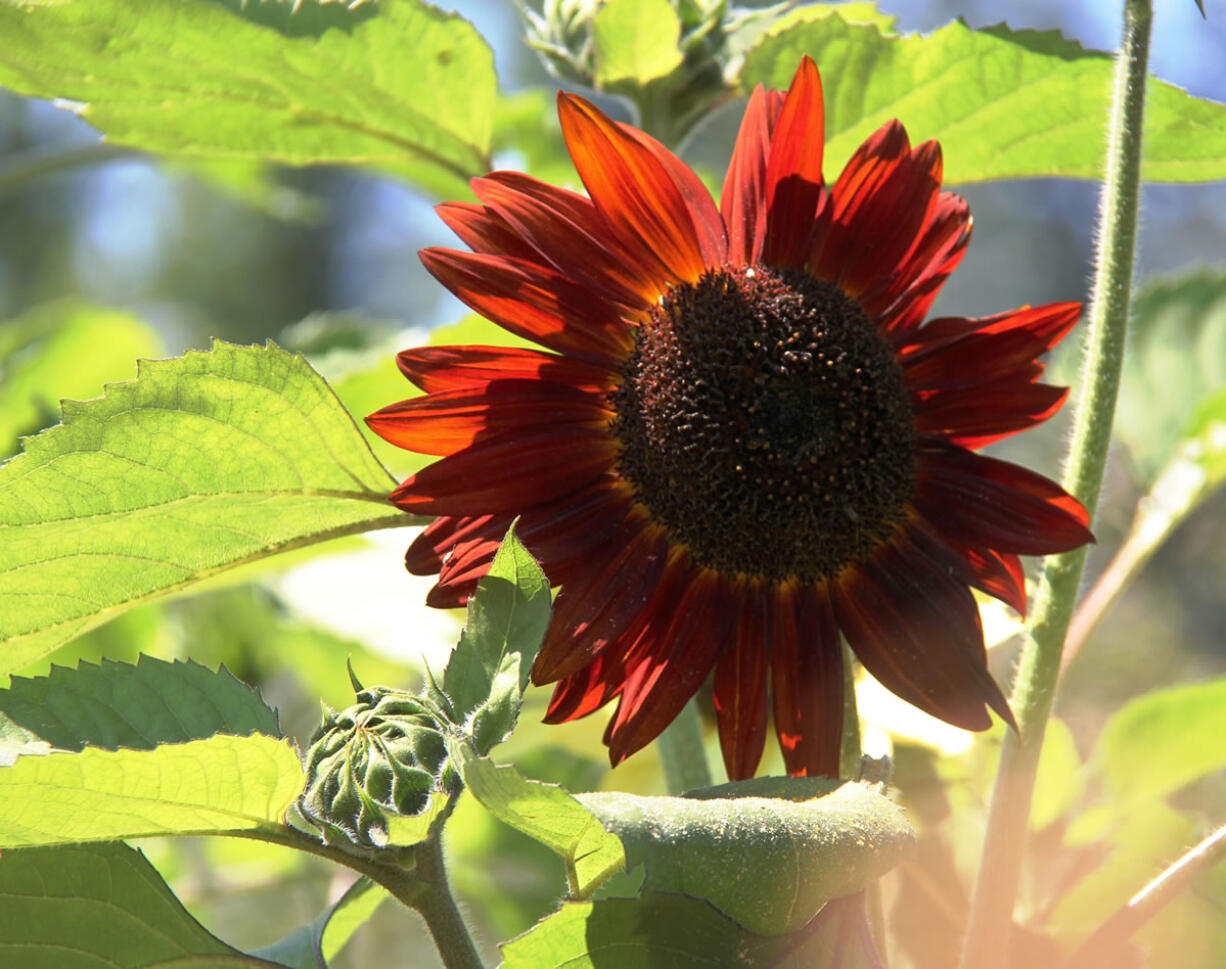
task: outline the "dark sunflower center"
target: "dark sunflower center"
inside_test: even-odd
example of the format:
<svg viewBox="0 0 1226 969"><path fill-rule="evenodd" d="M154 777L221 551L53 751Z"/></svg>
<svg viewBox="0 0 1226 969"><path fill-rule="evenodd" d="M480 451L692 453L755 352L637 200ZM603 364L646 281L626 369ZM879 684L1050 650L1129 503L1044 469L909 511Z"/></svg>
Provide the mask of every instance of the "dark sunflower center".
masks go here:
<svg viewBox="0 0 1226 969"><path fill-rule="evenodd" d="M613 396L616 415L611 429L622 447L620 469L652 516L689 548L696 562L724 572L815 581L863 559L888 537L901 520L912 490L915 457L912 412L897 361L858 305L835 286L799 272L754 268L709 270L697 283L673 287L638 330L635 349L623 367L624 382Z"/></svg>

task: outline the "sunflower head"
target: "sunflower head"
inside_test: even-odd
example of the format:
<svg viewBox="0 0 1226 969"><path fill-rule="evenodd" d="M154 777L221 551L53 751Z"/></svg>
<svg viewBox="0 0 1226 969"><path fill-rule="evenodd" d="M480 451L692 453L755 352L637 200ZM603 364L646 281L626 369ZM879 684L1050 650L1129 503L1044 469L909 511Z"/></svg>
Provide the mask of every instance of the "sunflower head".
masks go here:
<svg viewBox="0 0 1226 969"><path fill-rule="evenodd" d="M1067 391L1043 384L1040 357L1068 332L1081 312L1076 302L1029 307L984 318L925 318L941 286L963 257L972 225L965 201L941 188L941 153L933 141L912 148L903 126L891 121L860 147L832 185L822 177L823 109L817 67L805 58L787 94L758 88L750 97L718 207L693 172L649 135L610 120L580 97L559 95L562 130L587 195L559 189L514 172L496 172L472 183L479 202L443 204L438 211L472 252L430 248L421 254L428 269L473 309L541 348L429 347L402 352L400 368L426 395L389 406L367 420L392 443L443 458L396 489L391 499L406 510L439 516L412 545L405 561L412 572L439 575L430 603L457 606L474 590L511 518L561 592L532 679L556 685L547 720L566 721L617 700L606 736L614 764L652 740L705 682L711 682L722 748L731 778L753 775L771 722L792 773L837 772L844 686L842 638L883 685L928 712L967 729L987 728L989 707L1011 724L1009 706L988 671L973 588L1025 610L1021 556L1066 551L1091 540L1085 510L1052 481L976 450L1042 422L1059 408Z"/></svg>

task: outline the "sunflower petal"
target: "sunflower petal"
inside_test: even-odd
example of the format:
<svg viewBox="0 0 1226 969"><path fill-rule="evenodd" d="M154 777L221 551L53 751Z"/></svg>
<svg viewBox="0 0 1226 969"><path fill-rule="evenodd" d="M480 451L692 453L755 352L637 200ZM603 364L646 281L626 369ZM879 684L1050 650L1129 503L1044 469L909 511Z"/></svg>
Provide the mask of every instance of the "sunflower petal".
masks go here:
<svg viewBox="0 0 1226 969"><path fill-rule="evenodd" d="M1093 541L1085 508L1055 483L1018 465L970 452L958 447L928 440L917 449L919 460L913 505L933 525L970 545L1019 554L1042 555L1067 551Z"/></svg>
<svg viewBox="0 0 1226 969"><path fill-rule="evenodd" d="M834 610L849 644L869 672L892 692L928 713L964 729L983 730L991 726L985 703L1011 725L1015 723L1001 690L988 671L978 611L969 590L921 552L905 534L881 550L869 563L847 570L834 585Z"/></svg>
<svg viewBox="0 0 1226 969"><path fill-rule="evenodd" d="M838 777L845 703L842 648L838 631L825 590L812 587L782 588L775 603L778 616L782 619L772 654L772 679L775 727L787 770L794 775Z"/></svg>
<svg viewBox="0 0 1226 969"><path fill-rule="evenodd" d="M772 640L768 602L768 588L757 582L740 584L735 591L738 600L733 607L736 617L736 636L715 667L713 694L720 744L729 779L739 780L753 777L764 751L768 719L768 675Z"/></svg>
<svg viewBox="0 0 1226 969"><path fill-rule="evenodd" d="M537 378L566 384L594 394L603 394L614 387L613 372L608 369L570 358L527 348L469 345L461 346L441 345L415 348L400 352L397 356L398 367L411 382L427 393L483 387L500 380Z"/></svg>
<svg viewBox="0 0 1226 969"><path fill-rule="evenodd" d="M759 84L752 93L738 133L722 193L720 208L728 234L728 262L733 265L752 265L760 261L766 230L766 176L772 134L783 104L783 97L779 92L766 90Z"/></svg>
<svg viewBox="0 0 1226 969"><path fill-rule="evenodd" d="M824 142L824 108L820 77L813 61L805 55L798 68L773 128L765 178L765 202L767 217L762 259L766 264L781 268L798 268L804 265L815 228L815 222L827 199L822 173Z"/></svg>
<svg viewBox="0 0 1226 969"><path fill-rule="evenodd" d="M706 267L695 221L703 216L693 210L679 189L667 165L663 164L655 153L581 97L559 93L558 108L563 134L577 171L598 211L624 248L632 254L645 275L663 291L669 282L693 282Z"/></svg>

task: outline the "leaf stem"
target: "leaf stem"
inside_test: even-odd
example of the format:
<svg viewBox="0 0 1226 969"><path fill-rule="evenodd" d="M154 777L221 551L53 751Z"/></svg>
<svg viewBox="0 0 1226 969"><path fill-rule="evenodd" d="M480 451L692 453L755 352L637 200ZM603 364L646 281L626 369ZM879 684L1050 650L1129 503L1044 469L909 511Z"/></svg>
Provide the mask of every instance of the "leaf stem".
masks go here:
<svg viewBox="0 0 1226 969"><path fill-rule="evenodd" d="M692 789L710 786L712 781L703 741L700 717L695 700L690 700L658 738L658 749L670 794L680 794Z"/></svg>
<svg viewBox="0 0 1226 969"><path fill-rule="evenodd" d="M397 850L384 850L375 855L361 855L330 846L310 835L290 827L269 825L254 829L222 832L226 835L264 841L293 848L322 857L358 872L380 885L405 906L417 911L424 919L447 969L484 969L484 965L450 890L443 858L441 840L441 822L450 812L450 809L435 823L428 838L418 844Z"/></svg>
<svg viewBox="0 0 1226 969"><path fill-rule="evenodd" d="M1065 488L1082 502L1093 517L1101 487L1111 435L1131 293L1139 196L1143 115L1152 9L1150 0L1125 0L1123 37L1116 70L1104 183L1100 200L1101 234L1094 288L1088 319L1085 360L1064 481ZM1046 560L1010 701L1019 729L1005 735L961 962L962 969L1000 969L1005 963L1038 759L1060 669L1062 650L1086 557L1084 548Z"/></svg>
<svg viewBox="0 0 1226 969"><path fill-rule="evenodd" d="M1086 939L1067 960L1066 969L1076 969L1101 964L1096 960L1129 937L1202 874L1222 860L1226 853L1226 826L1224 824L1183 855L1143 888Z"/></svg>

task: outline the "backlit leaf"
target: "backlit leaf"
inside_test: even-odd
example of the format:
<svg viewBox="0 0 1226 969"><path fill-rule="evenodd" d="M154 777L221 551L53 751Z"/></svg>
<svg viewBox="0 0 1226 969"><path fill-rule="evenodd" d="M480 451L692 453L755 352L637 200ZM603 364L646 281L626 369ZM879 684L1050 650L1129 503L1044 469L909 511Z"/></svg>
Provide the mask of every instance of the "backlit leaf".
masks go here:
<svg viewBox="0 0 1226 969"><path fill-rule="evenodd" d="M599 9L593 21L593 40L596 56L596 82L602 87L624 83L638 88L669 74L682 63L682 55L680 50L681 22L674 7L666 0L607 0Z"/></svg>
<svg viewBox="0 0 1226 969"><path fill-rule="evenodd" d="M21 669L71 638L135 604L184 587L229 568L334 537L413 522L385 500L395 482L376 461L352 421L325 382L302 360L275 347L241 347L218 342L211 352L191 352L179 359L140 362L137 380L111 385L100 400L64 403L63 423L25 441L25 452L0 466L0 672Z"/></svg>
<svg viewBox="0 0 1226 969"><path fill-rule="evenodd" d="M787 88L802 53L811 55L821 71L825 96L828 176L836 173L862 142L885 122L897 118L905 124L914 144L934 137L942 143L945 179L949 183L1038 176L1100 178L1104 149L1103 133L1114 67L1110 55L1085 49L1053 32L1012 30L1003 25L976 31L957 21L926 35L884 33L876 24L852 24L822 8L767 34L746 56L739 83L746 92L759 82L782 90ZM1193 97L1170 83L1151 81L1146 109L1143 177L1149 181L1194 182L1226 178L1226 105Z"/></svg>
<svg viewBox="0 0 1226 969"><path fill-rule="evenodd" d="M515 724L532 665L549 622L551 606L549 581L528 551L520 543L511 526L488 571L469 602L465 628L445 670L442 685L458 722L466 718L478 753L484 754L507 737Z"/></svg>
<svg viewBox="0 0 1226 969"><path fill-rule="evenodd" d="M156 353L159 341L147 325L126 313L73 301L63 301L40 306L0 326L0 456L8 456L18 450L18 436L34 433L56 422L60 398L93 396L105 381L124 379L135 371L134 359Z"/></svg>
<svg viewBox="0 0 1226 969"><path fill-rule="evenodd" d="M165 743L181 743L219 733L279 735L276 713L264 704L259 695L224 669L214 672L194 662L167 662L143 655L136 665L105 660L99 665L83 663L74 669L54 667L49 676L32 678L13 677L10 687L0 691L0 739L20 735L38 740L60 750L79 750L86 746L148 750Z"/></svg>
<svg viewBox="0 0 1226 969"><path fill-rule="evenodd" d="M147 750L106 750L89 747L78 753L63 752L20 757L13 766L0 769L0 848L125 839L148 836L245 830L280 822L304 783L298 755L290 742L258 734L242 737L224 735Z"/></svg>
<svg viewBox="0 0 1226 969"><path fill-rule="evenodd" d="M463 741L449 745L453 764L459 771L468 790L495 817L557 852L566 864L568 886L573 897L586 897L608 877L623 868L626 858L620 840L608 831L587 807L561 787L525 779L514 766L497 764L477 754Z"/></svg>
<svg viewBox="0 0 1226 969"><path fill-rule="evenodd" d="M1143 799L1159 799L1213 772L1226 768L1226 746L1220 741L1226 734L1226 677L1199 683L1190 683L1151 692L1131 701L1111 717L1104 728L1095 755L1110 788L1114 802L1122 806Z"/></svg>
<svg viewBox="0 0 1226 969"><path fill-rule="evenodd" d="M79 113L115 143L169 155L252 159L293 165L336 164L373 167L406 177L429 190L448 195L467 193L467 178L487 171L496 85L491 50L468 22L416 0L380 0L360 22L313 36L288 36L207 0L72 0L52 4L0 1L0 83L24 95L77 101Z"/></svg>

